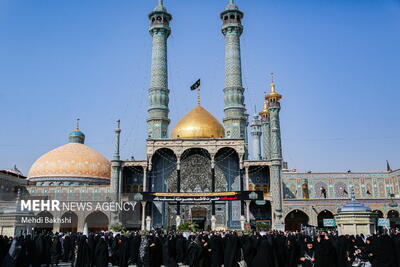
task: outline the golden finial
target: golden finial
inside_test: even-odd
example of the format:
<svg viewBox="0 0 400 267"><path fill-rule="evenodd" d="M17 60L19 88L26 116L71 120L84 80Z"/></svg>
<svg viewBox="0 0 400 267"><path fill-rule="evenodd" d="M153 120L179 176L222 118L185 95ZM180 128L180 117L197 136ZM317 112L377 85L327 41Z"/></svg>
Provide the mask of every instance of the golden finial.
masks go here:
<svg viewBox="0 0 400 267"><path fill-rule="evenodd" d="M268 116L269 112L268 107L267 95L265 91L264 94L264 102L262 111L259 114L259 115L264 117Z"/></svg>
<svg viewBox="0 0 400 267"><path fill-rule="evenodd" d="M79 123L80 119L78 117L76 120L76 130L79 130Z"/></svg>
<svg viewBox="0 0 400 267"><path fill-rule="evenodd" d="M270 94L266 97L269 98L277 98L279 100L281 98L281 94L280 96L276 91L274 80L274 75L276 75L272 72L270 73L271 77L271 81L272 79L270 86Z"/></svg>
<svg viewBox="0 0 400 267"><path fill-rule="evenodd" d="M271 82L270 86L271 90L271 93L275 93L276 92L275 89L274 77L274 73L272 72L270 73L271 77Z"/></svg>

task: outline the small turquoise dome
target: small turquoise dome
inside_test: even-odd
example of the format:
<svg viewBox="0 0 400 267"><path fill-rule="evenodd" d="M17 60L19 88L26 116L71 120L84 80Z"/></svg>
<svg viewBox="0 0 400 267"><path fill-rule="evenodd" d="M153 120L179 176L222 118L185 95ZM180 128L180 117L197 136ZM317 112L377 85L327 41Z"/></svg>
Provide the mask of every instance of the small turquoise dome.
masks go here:
<svg viewBox="0 0 400 267"><path fill-rule="evenodd" d="M85 138L85 136L83 132L79 130L75 130L71 132L68 137L69 143L77 143L84 144Z"/></svg>

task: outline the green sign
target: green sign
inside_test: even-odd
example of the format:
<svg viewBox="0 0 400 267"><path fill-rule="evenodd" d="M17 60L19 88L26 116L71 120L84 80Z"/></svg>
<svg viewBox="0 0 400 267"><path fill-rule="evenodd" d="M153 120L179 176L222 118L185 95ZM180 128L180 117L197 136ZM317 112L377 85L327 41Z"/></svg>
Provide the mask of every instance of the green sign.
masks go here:
<svg viewBox="0 0 400 267"><path fill-rule="evenodd" d="M336 227L336 223L335 219L323 219L323 223L324 227Z"/></svg>
<svg viewBox="0 0 400 267"><path fill-rule="evenodd" d="M390 227L390 221L389 219L379 218L378 219L378 226L389 227Z"/></svg>

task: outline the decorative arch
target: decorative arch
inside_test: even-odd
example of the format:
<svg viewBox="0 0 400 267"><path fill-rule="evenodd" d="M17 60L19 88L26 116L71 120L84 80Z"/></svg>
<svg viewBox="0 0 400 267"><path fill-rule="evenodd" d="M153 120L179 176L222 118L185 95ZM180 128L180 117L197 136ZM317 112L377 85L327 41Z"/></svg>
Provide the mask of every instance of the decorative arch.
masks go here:
<svg viewBox="0 0 400 267"><path fill-rule="evenodd" d="M155 157L162 155L164 151L171 155L177 160L178 157L176 151L170 148L164 147L160 147L162 148L158 148L152 153L147 155L148 169L150 171L152 171L153 168L154 158Z"/></svg>
<svg viewBox="0 0 400 267"><path fill-rule="evenodd" d="M298 209L296 209L291 211L286 215L285 220L285 230L288 231L300 231L302 226L307 225L308 225L309 220L309 216L304 212Z"/></svg>
<svg viewBox="0 0 400 267"><path fill-rule="evenodd" d="M225 147L218 150L215 156L215 166L216 170L221 170L221 175L216 175L216 180L220 181L226 185L225 188L226 191L239 191L241 188L241 180L240 178L243 174L241 169L243 164L242 163L243 161L240 154L233 148L229 147ZM228 220L227 227L231 228L240 226L241 206L240 201L230 201L227 205L228 210L227 214Z"/></svg>
<svg viewBox="0 0 400 267"><path fill-rule="evenodd" d="M314 185L315 197L316 198L327 198L328 196L328 186L325 182L319 181Z"/></svg>
<svg viewBox="0 0 400 267"><path fill-rule="evenodd" d="M395 210L389 210L387 214L387 217L390 218L399 218L399 211Z"/></svg>
<svg viewBox="0 0 400 267"><path fill-rule="evenodd" d="M178 164L178 160L177 156L174 151L168 148L163 148L161 149L157 149L152 156L151 162L152 166L152 170L148 173L148 177L150 181L150 186L149 191L160 192L165 192L169 190L167 186L170 180L176 180L176 172Z"/></svg>
<svg viewBox="0 0 400 267"><path fill-rule="evenodd" d="M211 191L212 188L211 183L211 155L206 149L200 148L195 147L195 148L186 149L180 156L180 164L181 188L180 188L182 192L204 192ZM176 193L177 187L176 174L171 174L168 180L168 190Z"/></svg>
<svg viewBox="0 0 400 267"><path fill-rule="evenodd" d="M400 226L400 220L399 211L395 210L389 210L387 214L387 217L390 221L390 226L393 228L399 228Z"/></svg>
<svg viewBox="0 0 400 267"><path fill-rule="evenodd" d="M254 184L261 184L261 191L264 191L264 194L269 193L270 181L270 171L269 166L249 166L248 168L248 172L247 172L249 179L249 183Z"/></svg>
<svg viewBox="0 0 400 267"><path fill-rule="evenodd" d="M322 228L324 227L323 220L326 219L333 219L334 217L333 213L330 211L326 209L322 210L322 211L318 213L317 219L318 223L318 227Z"/></svg>
<svg viewBox="0 0 400 267"><path fill-rule="evenodd" d="M269 220L271 220L272 211L271 210L271 205L270 201L265 201L267 202L263 205L257 205L255 201L251 201L250 206L250 214L251 220L259 221L260 220L264 221Z"/></svg>
<svg viewBox="0 0 400 267"><path fill-rule="evenodd" d="M88 232L94 232L107 231L108 229L109 224L109 220L108 216L104 213L100 211L96 211L91 213L86 217L85 222L87 224Z"/></svg>
<svg viewBox="0 0 400 267"><path fill-rule="evenodd" d="M382 211L380 210L373 210L373 211L377 216L379 218L383 218L384 216Z"/></svg>
<svg viewBox="0 0 400 267"><path fill-rule="evenodd" d="M237 157L240 158L240 153L235 147L231 146L225 146L220 148L216 151L216 155L228 150L232 150L236 152Z"/></svg>
<svg viewBox="0 0 400 267"><path fill-rule="evenodd" d="M180 159L181 161L187 159L187 157L188 157L193 154L200 154L205 157L211 160L211 154L207 149L199 147L193 147L191 148L185 149L180 155Z"/></svg>
<svg viewBox="0 0 400 267"><path fill-rule="evenodd" d="M143 166L123 166L122 171L123 192L124 193L126 193L137 192L140 185L143 185L144 175L145 171Z"/></svg>
<svg viewBox="0 0 400 267"><path fill-rule="evenodd" d="M68 219L71 221L67 223L62 223L60 226L60 232L65 232L63 233L72 232L77 232L78 224L78 218L77 214L72 211L67 211L62 215L61 219L63 222L63 219Z"/></svg>
<svg viewBox="0 0 400 267"><path fill-rule="evenodd" d="M215 156L215 166L222 171L223 175L225 178L227 185L227 191L233 190L231 191L236 191L240 189L240 183L239 179L240 175L240 165L241 167L240 161L241 161L239 153L234 148L230 147L223 147L218 150Z"/></svg>
<svg viewBox="0 0 400 267"><path fill-rule="evenodd" d="M343 182L338 182L334 184L335 197L340 198L348 197L349 193L347 189L347 184Z"/></svg>

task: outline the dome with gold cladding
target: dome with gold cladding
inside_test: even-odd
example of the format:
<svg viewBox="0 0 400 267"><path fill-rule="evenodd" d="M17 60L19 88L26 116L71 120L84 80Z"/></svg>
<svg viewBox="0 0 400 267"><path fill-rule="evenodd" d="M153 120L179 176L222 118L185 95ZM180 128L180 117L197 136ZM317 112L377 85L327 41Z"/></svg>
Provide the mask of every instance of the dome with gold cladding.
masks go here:
<svg viewBox="0 0 400 267"><path fill-rule="evenodd" d="M202 138L200 139L211 138L224 138L224 129L220 122L209 112L199 105L194 108L182 118L180 120L176 125L172 131L171 138L184 139L195 139Z"/></svg>

